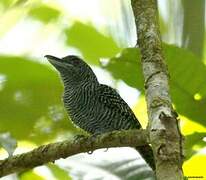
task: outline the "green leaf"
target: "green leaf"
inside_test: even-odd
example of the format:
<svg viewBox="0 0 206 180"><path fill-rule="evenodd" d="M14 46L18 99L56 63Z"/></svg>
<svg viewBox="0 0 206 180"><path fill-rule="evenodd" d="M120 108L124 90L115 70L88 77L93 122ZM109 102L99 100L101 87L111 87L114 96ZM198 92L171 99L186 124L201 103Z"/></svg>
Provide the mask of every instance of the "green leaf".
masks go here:
<svg viewBox="0 0 206 180"><path fill-rule="evenodd" d="M206 105L205 106L206 90L206 68L204 64L194 55L190 52L186 50L174 46L170 46L166 45L164 49L165 49L166 58L168 65L171 77L171 89L172 99L178 112L183 115L194 121L206 126L206 120L205 122L206 113L205 109ZM194 98L197 93L201 98L197 99Z"/></svg>
<svg viewBox="0 0 206 180"><path fill-rule="evenodd" d="M206 143L203 139L205 136L206 138L206 134L205 132L203 133L196 132L190 135L187 135L185 138L185 147L184 147L186 152L185 153L186 155L185 160L189 159L192 156L196 153L199 152L197 151L205 147L206 147ZM194 146L195 144L196 148L194 150Z"/></svg>
<svg viewBox="0 0 206 180"><path fill-rule="evenodd" d="M0 146L1 146L8 152L9 156L12 156L14 151L15 151L16 147L17 147L17 143L16 139L13 138L9 132L5 133L0 133Z"/></svg>
<svg viewBox="0 0 206 180"><path fill-rule="evenodd" d="M18 140L32 140L37 143L41 143L55 137L62 132L74 132L75 129L71 122L67 120L67 116L65 113L61 99L63 89L59 78L56 72L51 69L46 65L38 63L27 58L22 57L0 56L0 102L1 106L0 111L0 132L9 132Z"/></svg>
<svg viewBox="0 0 206 180"><path fill-rule="evenodd" d="M109 71L110 71L113 77L118 80L123 80L130 86L134 87L138 87L138 89L142 91L143 89L143 83L144 85L143 76L141 70L141 68L140 61L137 61L137 59L140 59L140 54L139 49L131 48L126 48L116 57L111 58L109 62L106 66L103 66L103 68L105 68Z"/></svg>
<svg viewBox="0 0 206 180"><path fill-rule="evenodd" d="M59 180L72 180L72 179L69 175L68 171L65 170L54 164L50 163L46 166L51 170L51 171L56 179Z"/></svg>
<svg viewBox="0 0 206 180"><path fill-rule="evenodd" d="M4 8L8 8L14 5L19 5L24 3L29 0L1 0L0 3L1 4L2 4Z"/></svg>
<svg viewBox="0 0 206 180"><path fill-rule="evenodd" d="M45 180L45 178L39 175L32 170L30 170L19 174L18 177L20 180Z"/></svg>
<svg viewBox="0 0 206 180"><path fill-rule="evenodd" d="M16 0L1 0L0 3L1 4L6 8L13 4L13 2Z"/></svg>
<svg viewBox="0 0 206 180"><path fill-rule="evenodd" d="M36 6L34 7L30 10L29 14L31 17L41 21L44 23L47 23L53 20L55 20L59 17L60 13L58 10L48 6L42 5L40 6Z"/></svg>
<svg viewBox="0 0 206 180"><path fill-rule="evenodd" d="M194 121L206 126L206 121L204 120L206 116L205 106L206 90L206 68L204 64L195 56L191 53L183 49L170 45L164 45L164 50L171 77L170 86L172 97L173 102L178 112L183 115ZM114 78L118 79L122 79L127 84L140 90L144 93L143 88L143 79L140 64L140 54L138 49L132 48L128 48L123 50L120 56L111 59L105 68L110 71ZM199 95L199 100L195 99L195 95Z"/></svg>
<svg viewBox="0 0 206 180"><path fill-rule="evenodd" d="M65 30L66 38L67 36L66 43L70 46L72 46L79 49L83 55L86 60L93 64L99 64L99 58L103 57L104 58L112 57L113 56L117 54L120 50L120 49L115 42L112 37L104 35L96 30L97 29L91 26L92 25L87 25L79 22L75 22L73 26Z"/></svg>

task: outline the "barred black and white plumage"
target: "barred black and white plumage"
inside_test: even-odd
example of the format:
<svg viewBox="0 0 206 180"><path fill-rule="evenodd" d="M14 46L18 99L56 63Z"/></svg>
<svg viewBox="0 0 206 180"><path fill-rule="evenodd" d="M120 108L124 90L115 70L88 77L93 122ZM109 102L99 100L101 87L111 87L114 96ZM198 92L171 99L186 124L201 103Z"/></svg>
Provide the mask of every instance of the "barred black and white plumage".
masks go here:
<svg viewBox="0 0 206 180"><path fill-rule="evenodd" d="M70 88L65 88L65 92L63 98L65 106L73 122L81 128L88 132L92 134L100 134L114 130L128 129L137 128L141 127L130 108L128 106L115 90L108 86L97 83L89 83L75 87L75 90L71 90Z"/></svg>
<svg viewBox="0 0 206 180"><path fill-rule="evenodd" d="M139 122L130 108L127 104L114 89L106 85L100 84L91 68L83 60L76 56L67 56L61 59L53 56L47 55L49 61L59 72L61 77L64 84L64 92L63 99L65 107L71 119L74 123L76 125L87 132L93 134L100 134L111 131L116 130L138 129L142 127ZM140 155L147 156L146 147L140 149ZM147 146L147 152L149 149L150 157L151 155L151 148ZM145 158L146 162L147 160L145 156Z"/></svg>

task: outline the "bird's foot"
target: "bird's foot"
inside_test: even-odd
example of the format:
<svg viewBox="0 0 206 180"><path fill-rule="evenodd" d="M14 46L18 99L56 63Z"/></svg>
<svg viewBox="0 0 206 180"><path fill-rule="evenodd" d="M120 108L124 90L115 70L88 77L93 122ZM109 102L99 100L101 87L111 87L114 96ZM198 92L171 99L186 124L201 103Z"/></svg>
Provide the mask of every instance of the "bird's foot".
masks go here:
<svg viewBox="0 0 206 180"><path fill-rule="evenodd" d="M86 136L82 134L77 134L79 135L75 135L73 139L74 144L75 143L82 139L86 138Z"/></svg>
<svg viewBox="0 0 206 180"><path fill-rule="evenodd" d="M90 137L92 143L95 142L95 141L97 137L98 136L102 134L99 133L94 133L96 134L92 134ZM91 155L94 151L92 150L90 151L86 152Z"/></svg>
<svg viewBox="0 0 206 180"><path fill-rule="evenodd" d="M90 155L95 151L92 150L90 151L89 151L86 153Z"/></svg>

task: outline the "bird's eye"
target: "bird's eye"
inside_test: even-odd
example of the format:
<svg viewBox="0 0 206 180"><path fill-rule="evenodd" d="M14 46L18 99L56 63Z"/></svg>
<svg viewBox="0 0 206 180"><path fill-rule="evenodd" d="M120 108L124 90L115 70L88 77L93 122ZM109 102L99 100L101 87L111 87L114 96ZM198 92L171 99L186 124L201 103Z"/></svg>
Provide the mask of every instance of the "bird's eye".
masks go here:
<svg viewBox="0 0 206 180"><path fill-rule="evenodd" d="M79 65L80 64L79 61L74 61L73 64L75 65Z"/></svg>
<svg viewBox="0 0 206 180"><path fill-rule="evenodd" d="M75 66L79 66L80 64L80 62L78 61L74 61L71 63Z"/></svg>

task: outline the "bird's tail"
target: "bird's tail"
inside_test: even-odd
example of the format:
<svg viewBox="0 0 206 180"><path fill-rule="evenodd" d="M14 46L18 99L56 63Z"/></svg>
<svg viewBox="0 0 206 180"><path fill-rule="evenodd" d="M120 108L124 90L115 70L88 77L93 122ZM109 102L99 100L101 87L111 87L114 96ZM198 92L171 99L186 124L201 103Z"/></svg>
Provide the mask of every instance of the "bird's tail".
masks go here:
<svg viewBox="0 0 206 180"><path fill-rule="evenodd" d="M146 145L142 146L136 147L135 148L140 154L144 159L149 166L153 169L154 172L155 170L155 163L152 149L150 145Z"/></svg>

